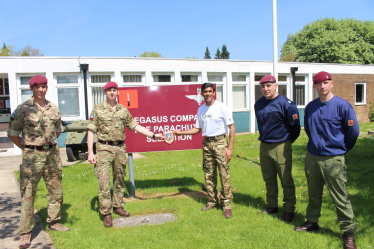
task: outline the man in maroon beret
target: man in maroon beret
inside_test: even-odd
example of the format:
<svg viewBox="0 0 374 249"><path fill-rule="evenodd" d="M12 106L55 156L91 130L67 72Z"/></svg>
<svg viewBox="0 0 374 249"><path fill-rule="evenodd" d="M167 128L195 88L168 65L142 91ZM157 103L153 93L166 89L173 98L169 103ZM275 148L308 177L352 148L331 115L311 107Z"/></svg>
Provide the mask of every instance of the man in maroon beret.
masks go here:
<svg viewBox="0 0 374 249"><path fill-rule="evenodd" d="M284 213L281 221L289 223L293 221L296 201L295 192L295 187L292 175L292 143L299 137L300 129L299 113L296 104L277 92L276 90L278 85L274 76L270 75L266 75L260 81L261 89L264 96L255 102L255 111L260 135L259 140L261 141L260 148L260 160L261 170L266 187L266 197L267 207L259 213L266 214L274 214L278 212L278 186L277 177L279 176L283 190Z"/></svg>
<svg viewBox="0 0 374 249"><path fill-rule="evenodd" d="M39 181L43 176L48 192L48 216L47 221L50 229L60 231L70 231L59 222L61 214L61 208L63 201L63 195L61 182L62 176L62 163L58 146L57 145L57 140L62 130L61 118L59 110L57 106L45 99L45 96L48 89L48 82L47 78L41 75L36 75L29 80L30 89L33 93L33 97L17 107L11 116L8 131L8 136L15 145L22 149L22 163L20 166L20 189L22 202L21 205L21 216L19 230L21 237L19 244L19 248L29 248L31 241L31 232L35 224L34 217L34 201ZM22 131L22 137L19 136Z"/></svg>
<svg viewBox="0 0 374 249"><path fill-rule="evenodd" d="M126 127L139 133L154 139L163 139L163 135L154 133L139 125L134 119L126 107L117 103L118 91L118 85L114 82L108 82L104 87L104 91L108 99L103 103L96 105L93 110L90 117L91 122L88 126L88 135L87 139L88 149L88 161L95 165L95 174L99 181L98 193L99 197L99 206L100 212L104 217L104 227L112 227L112 212L123 217L127 217L131 215L123 209L124 205L123 200L125 189L124 178L126 174L126 165L128 158L126 153L125 138L125 129ZM110 171L113 166L113 198L111 198L110 187ZM98 142L96 144L96 157L93 153L93 143L94 133L97 133Z"/></svg>
<svg viewBox="0 0 374 249"><path fill-rule="evenodd" d="M344 233L343 238L344 244L344 248L352 249L356 248L354 235L357 225L354 221L354 213L346 189L347 176L346 178L347 168L344 155L353 148L359 134L359 127L355 113L351 105L345 100L337 96L332 93L333 83L331 75L327 72L322 71L316 74L313 81L314 86L318 93L319 98L312 101L305 107L304 123L305 131L309 139L307 147L307 151L305 162L305 171L308 187L309 202L306 213L307 220L301 225L293 229L296 231L311 231L319 229L318 222L321 215L322 197L324 184L326 185L331 196L336 206L338 220L341 224L339 229Z"/></svg>

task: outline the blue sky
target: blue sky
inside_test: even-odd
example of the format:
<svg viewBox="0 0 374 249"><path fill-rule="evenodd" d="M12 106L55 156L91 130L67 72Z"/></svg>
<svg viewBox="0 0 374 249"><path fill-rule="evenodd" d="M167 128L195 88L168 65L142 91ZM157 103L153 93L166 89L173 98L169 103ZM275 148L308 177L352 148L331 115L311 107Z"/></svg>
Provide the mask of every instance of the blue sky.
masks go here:
<svg viewBox="0 0 374 249"><path fill-rule="evenodd" d="M68 0L58 1L0 0L0 44L13 45L18 49L28 44L41 49L45 56L94 56L127 57L138 56L145 51L155 51L168 58L175 58L194 57L203 58L206 46L208 46L213 58L217 49L226 43L231 59L258 60L272 60L273 53L272 36L272 0L254 1L243 0L221 1L198 1L194 0L184 1L172 1L168 0L150 1L141 0L135 1L106 1L88 0L72 1ZM352 18L360 20L374 20L374 0L316 0L312 1L288 0L278 0L278 42L279 48L286 40L288 34L297 32L302 29L304 25L320 18Z"/></svg>

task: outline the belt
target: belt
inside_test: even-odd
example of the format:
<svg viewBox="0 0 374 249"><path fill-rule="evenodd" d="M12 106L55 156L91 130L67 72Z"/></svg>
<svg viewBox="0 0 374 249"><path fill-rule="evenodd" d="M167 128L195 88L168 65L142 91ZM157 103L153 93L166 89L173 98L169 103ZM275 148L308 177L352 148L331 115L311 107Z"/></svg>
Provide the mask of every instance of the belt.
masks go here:
<svg viewBox="0 0 374 249"><path fill-rule="evenodd" d="M55 144L51 144L49 145L36 146L28 145L24 145L25 148L34 149L41 151L48 150L55 147L57 145Z"/></svg>
<svg viewBox="0 0 374 249"><path fill-rule="evenodd" d="M224 134L220 135L211 137L204 137L205 140L212 141L216 141L222 139L222 138L226 138L226 134Z"/></svg>
<svg viewBox="0 0 374 249"><path fill-rule="evenodd" d="M121 140L117 141L108 141L98 140L99 143L110 145L114 145L115 146L124 144L124 141L119 141Z"/></svg>

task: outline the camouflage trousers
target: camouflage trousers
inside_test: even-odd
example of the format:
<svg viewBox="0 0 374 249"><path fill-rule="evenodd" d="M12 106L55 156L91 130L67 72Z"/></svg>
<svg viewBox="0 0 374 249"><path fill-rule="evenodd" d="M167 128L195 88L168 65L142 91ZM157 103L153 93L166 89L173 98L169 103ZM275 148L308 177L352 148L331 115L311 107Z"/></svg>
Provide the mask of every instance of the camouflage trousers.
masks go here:
<svg viewBox="0 0 374 249"><path fill-rule="evenodd" d="M21 197L21 216L19 228L19 233L22 234L32 231L35 224L34 215L34 202L39 181L43 176L47 190L48 209L47 210L48 214L47 223L51 223L60 220L61 211L61 207L63 203L62 180L62 162L60 156L60 152L57 146L48 150L42 151L26 148L23 150L22 159L22 163L20 166L20 177L19 181Z"/></svg>
<svg viewBox="0 0 374 249"><path fill-rule="evenodd" d="M97 150L96 158L97 162L95 166L95 174L99 182L98 187L99 205L100 213L103 215L107 215L112 213L113 207L118 208L123 208L124 204L123 202L123 198L125 190L124 178L126 175L126 164L128 160L126 152L126 147L124 144L121 146L115 146L104 144L97 142L96 145L96 152ZM113 197L111 200L110 185L110 171L113 166Z"/></svg>
<svg viewBox="0 0 374 249"><path fill-rule="evenodd" d="M208 194L208 205L215 206L217 202L217 167L218 169L221 181L221 190L220 201L224 209L231 209L232 207L231 202L233 198L230 182L230 163L226 161L225 152L228 147L228 142L225 134L217 137L205 137L203 141L203 167L205 179L206 186Z"/></svg>

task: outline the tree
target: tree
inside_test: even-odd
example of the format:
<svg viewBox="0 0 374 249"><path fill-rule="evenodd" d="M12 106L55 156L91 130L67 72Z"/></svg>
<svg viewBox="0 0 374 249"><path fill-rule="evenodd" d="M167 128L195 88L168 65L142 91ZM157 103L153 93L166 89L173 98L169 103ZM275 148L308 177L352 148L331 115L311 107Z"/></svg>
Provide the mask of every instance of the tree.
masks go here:
<svg viewBox="0 0 374 249"><path fill-rule="evenodd" d="M227 50L227 48L225 44L222 46L221 55L221 59L228 59L230 58L230 54Z"/></svg>
<svg viewBox="0 0 374 249"><path fill-rule="evenodd" d="M374 64L374 21L363 21L351 19L344 19L336 20L333 18L326 18L315 21L304 26L302 30L295 34L289 34L287 40L283 45L281 51L281 60L286 61L308 62L327 63L371 64Z"/></svg>
<svg viewBox="0 0 374 249"><path fill-rule="evenodd" d="M199 59L201 58L195 57L184 57L184 59Z"/></svg>
<svg viewBox="0 0 374 249"><path fill-rule="evenodd" d="M16 50L14 46L10 45L11 46L6 46L4 42L3 45L0 56L43 56L43 54L40 49L33 48L31 45L27 45L21 49L20 50Z"/></svg>
<svg viewBox="0 0 374 249"><path fill-rule="evenodd" d="M206 47L205 56L204 54L204 59L211 59L210 53L208 47Z"/></svg>
<svg viewBox="0 0 374 249"><path fill-rule="evenodd" d="M218 47L215 55L215 58L213 59L221 59L221 54L219 49Z"/></svg>
<svg viewBox="0 0 374 249"><path fill-rule="evenodd" d="M140 55L140 57L157 57L162 58L164 57L160 54L156 52L152 51L153 52L145 52Z"/></svg>

